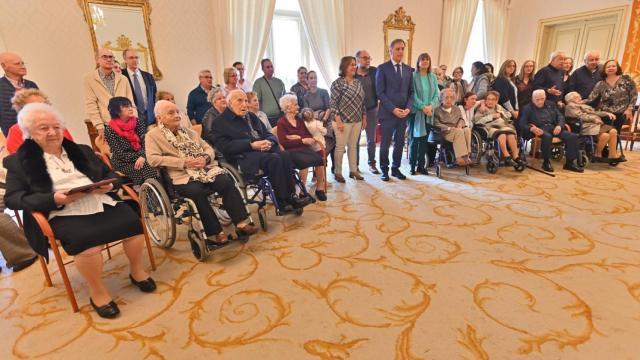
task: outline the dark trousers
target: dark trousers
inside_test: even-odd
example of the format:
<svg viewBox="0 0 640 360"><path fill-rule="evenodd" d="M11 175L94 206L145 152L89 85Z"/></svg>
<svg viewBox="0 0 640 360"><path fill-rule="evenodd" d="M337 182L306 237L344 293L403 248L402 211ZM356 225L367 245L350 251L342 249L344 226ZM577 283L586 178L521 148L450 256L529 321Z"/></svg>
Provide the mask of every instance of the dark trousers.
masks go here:
<svg viewBox="0 0 640 360"><path fill-rule="evenodd" d="M295 192L294 172L295 172L293 163L288 152L284 151L283 152L273 153L265 153L260 159L259 167L267 176L273 188L277 199L289 199Z"/></svg>
<svg viewBox="0 0 640 360"><path fill-rule="evenodd" d="M393 139L394 147L392 157L392 168L399 168L401 163L403 149L404 145L406 128L406 120L402 119L401 120L395 119L380 119L381 129L381 138L380 151L379 153L381 169L388 172L389 164L389 148Z"/></svg>
<svg viewBox="0 0 640 360"><path fill-rule="evenodd" d="M175 190L181 195L190 199L195 203L205 230L206 236L218 235L223 230L216 215L211 206L208 199L209 194L215 192L222 196L223 206L235 225L248 218L248 214L246 210L242 196L236 187L233 178L227 174L217 175L214 182L206 183L191 181L183 185L174 185Z"/></svg>
<svg viewBox="0 0 640 360"><path fill-rule="evenodd" d="M428 144L427 139L428 139L428 135L421 137L410 137L409 154L409 162L412 169L416 167L421 168L425 167L426 163L426 157Z"/></svg>
<svg viewBox="0 0 640 360"><path fill-rule="evenodd" d="M565 151L566 163L568 164L577 158L578 147L577 146L577 135L566 130L562 130L557 136L559 138L563 140L565 145ZM552 140L554 136L553 133L553 129L549 130L545 130L541 138L541 146L543 157L545 162L550 160L551 155L551 150Z"/></svg>

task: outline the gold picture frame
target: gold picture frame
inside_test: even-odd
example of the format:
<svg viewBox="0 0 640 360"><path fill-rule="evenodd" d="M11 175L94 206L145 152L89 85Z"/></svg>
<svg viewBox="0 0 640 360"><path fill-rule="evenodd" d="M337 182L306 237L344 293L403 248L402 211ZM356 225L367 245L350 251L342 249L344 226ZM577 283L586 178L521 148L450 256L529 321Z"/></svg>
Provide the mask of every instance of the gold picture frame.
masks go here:
<svg viewBox="0 0 640 360"><path fill-rule="evenodd" d="M383 22L384 44L384 62L389 61L390 57L389 52L389 46L391 41L398 38L405 40L406 45L403 62L411 66L412 52L412 44L415 31L415 25L410 16L407 15L403 7L399 7L395 12L389 15Z"/></svg>
<svg viewBox="0 0 640 360"><path fill-rule="evenodd" d="M140 53L140 68L151 73L157 81L162 79L162 74L157 65L150 29L151 25L150 19L151 7L148 0L78 0L78 4L82 8L86 22L89 28L94 52L103 47L112 50L118 61L122 60L122 51L130 47ZM128 28L121 24L109 27L112 21L119 20L113 18L116 14L120 14L127 19L126 23Z"/></svg>

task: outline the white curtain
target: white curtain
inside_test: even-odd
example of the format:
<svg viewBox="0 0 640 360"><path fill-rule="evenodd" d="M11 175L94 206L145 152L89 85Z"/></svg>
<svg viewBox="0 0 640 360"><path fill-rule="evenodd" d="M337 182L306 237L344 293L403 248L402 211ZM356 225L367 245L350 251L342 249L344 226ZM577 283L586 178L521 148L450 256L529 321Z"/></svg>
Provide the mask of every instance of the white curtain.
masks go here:
<svg viewBox="0 0 640 360"><path fill-rule="evenodd" d="M299 0L304 25L309 41L312 50L316 57L320 72L324 78L329 84L338 77L340 59L347 55L345 41L344 0Z"/></svg>
<svg viewBox="0 0 640 360"><path fill-rule="evenodd" d="M469 40L477 9L479 0L443 0L443 10L441 35L440 44L440 59L439 64L445 64L452 68L462 65Z"/></svg>
<svg viewBox="0 0 640 360"><path fill-rule="evenodd" d="M510 0L484 0L485 28L485 51L488 62L492 63L497 70L504 59L506 40L506 34L508 22L508 9Z"/></svg>
<svg viewBox="0 0 640 360"><path fill-rule="evenodd" d="M260 70L260 62L267 46L275 7L275 0L216 0L213 17L216 40L216 50L215 58L216 62L215 67L214 81L222 83L223 68L231 66L236 61L242 61L245 67L245 78L254 81Z"/></svg>

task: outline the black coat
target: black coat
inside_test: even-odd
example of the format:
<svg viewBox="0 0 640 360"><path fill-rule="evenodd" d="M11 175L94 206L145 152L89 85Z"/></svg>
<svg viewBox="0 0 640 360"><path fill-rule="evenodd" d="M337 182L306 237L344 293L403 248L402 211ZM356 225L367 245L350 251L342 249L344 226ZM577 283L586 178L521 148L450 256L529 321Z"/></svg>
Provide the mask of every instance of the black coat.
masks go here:
<svg viewBox="0 0 640 360"><path fill-rule="evenodd" d="M53 182L47 171L47 167L43 155L43 151L40 146L31 139L26 139L16 153L5 158L3 162L4 166L7 170L5 201L8 208L15 210L24 210L23 219L25 234L29 243L34 250L48 260L48 241L41 231L36 221L31 215L32 211L41 212L47 218L50 212L59 208L54 201ZM95 154L91 148L85 145L80 145L65 139L62 144L69 158L73 163L75 168L87 176L91 181L95 182L110 178L119 177L105 165ZM114 189L122 184L115 182ZM116 194L109 193L116 200Z"/></svg>
<svg viewBox="0 0 640 360"><path fill-rule="evenodd" d="M10 80L4 76L0 78L0 127L2 131L6 136L10 127L15 124L17 115L11 104L11 100L16 91ZM34 82L24 79L24 89L38 89L38 86Z"/></svg>
<svg viewBox="0 0 640 360"><path fill-rule="evenodd" d="M230 162L239 164L245 174L251 176L257 173L260 167L260 159L264 153L251 149L251 143L255 141L264 140L268 140L272 142L271 153L276 153L280 151L277 139L264 125L257 116L251 113L247 113L251 126L257 133L257 137L253 137L250 129L245 119L236 115L228 107L219 117L214 120L212 124L210 137L213 141L212 145L216 150L220 151L225 159Z"/></svg>
<svg viewBox="0 0 640 360"><path fill-rule="evenodd" d="M155 116L154 112L155 100L157 92L157 86L153 75L145 71L140 70L146 89L147 105L146 109L138 109L138 112L146 112L147 116L147 125L155 123ZM131 76L126 68L122 70L122 74L128 79L133 95L134 100L134 104L137 108L138 101L134 89L134 85Z"/></svg>
<svg viewBox="0 0 640 360"><path fill-rule="evenodd" d="M514 110L518 110L517 103L517 96L516 89L510 84L508 79L502 76L498 76L491 85L492 89L500 94L500 97L498 103L504 107L506 107L502 104L509 102Z"/></svg>

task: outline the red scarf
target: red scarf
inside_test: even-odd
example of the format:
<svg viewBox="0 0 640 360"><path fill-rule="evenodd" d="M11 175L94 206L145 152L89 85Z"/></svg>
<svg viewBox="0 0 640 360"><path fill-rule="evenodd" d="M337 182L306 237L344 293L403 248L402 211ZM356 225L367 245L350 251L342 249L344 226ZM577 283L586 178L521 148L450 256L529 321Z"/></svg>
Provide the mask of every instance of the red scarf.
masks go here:
<svg viewBox="0 0 640 360"><path fill-rule="evenodd" d="M118 118L110 120L109 126L114 130L116 134L125 139L130 143L134 151L138 151L141 147L140 139L135 130L137 122L137 118L131 117L128 121L124 121Z"/></svg>

